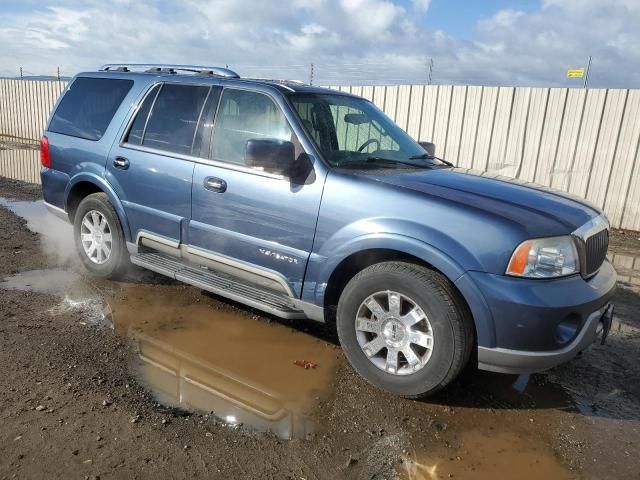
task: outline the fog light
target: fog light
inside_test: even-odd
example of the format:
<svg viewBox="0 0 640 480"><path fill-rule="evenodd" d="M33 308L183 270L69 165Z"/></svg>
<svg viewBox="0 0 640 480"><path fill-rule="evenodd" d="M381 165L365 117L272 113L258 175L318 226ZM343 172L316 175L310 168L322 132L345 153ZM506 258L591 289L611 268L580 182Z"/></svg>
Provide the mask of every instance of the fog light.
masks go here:
<svg viewBox="0 0 640 480"><path fill-rule="evenodd" d="M580 319L578 315L572 314L567 316L564 320L557 325L556 330L556 341L560 344L565 344L572 340L576 335L578 331L580 323Z"/></svg>

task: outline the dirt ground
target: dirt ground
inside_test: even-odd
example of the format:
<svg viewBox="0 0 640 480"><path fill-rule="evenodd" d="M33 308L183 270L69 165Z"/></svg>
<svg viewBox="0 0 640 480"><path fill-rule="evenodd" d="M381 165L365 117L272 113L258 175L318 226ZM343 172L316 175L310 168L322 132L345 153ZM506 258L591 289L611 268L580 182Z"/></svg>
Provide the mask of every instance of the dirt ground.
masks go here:
<svg viewBox="0 0 640 480"><path fill-rule="evenodd" d="M606 346L594 345L573 361L543 374L516 377L469 370L445 391L423 402L400 399L374 389L352 372L331 336L313 322L284 322L155 275L135 270L122 282L99 281L86 274L75 259L69 228L44 216L38 187L0 178L0 478L198 478L333 479L532 478L640 479L640 235L633 232L613 232L610 256L619 273L614 326Z"/></svg>

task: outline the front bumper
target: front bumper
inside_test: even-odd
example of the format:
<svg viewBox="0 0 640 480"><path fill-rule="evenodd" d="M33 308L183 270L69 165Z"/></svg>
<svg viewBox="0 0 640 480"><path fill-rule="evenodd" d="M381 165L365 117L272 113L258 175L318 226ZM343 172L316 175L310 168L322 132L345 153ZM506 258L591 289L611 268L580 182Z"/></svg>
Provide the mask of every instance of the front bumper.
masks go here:
<svg viewBox="0 0 640 480"><path fill-rule="evenodd" d="M512 374L531 373L546 370L566 362L570 360L593 343L599 338L604 343L611 327L613 312L613 304L609 303L589 316L576 338L563 348L558 350L542 352L480 347L478 349L478 369Z"/></svg>
<svg viewBox="0 0 640 480"><path fill-rule="evenodd" d="M522 279L476 272L468 272L470 278L477 287L490 313L492 332L478 332L479 347L478 352L479 369L510 373L527 373L544 370L567 361L591 344L602 332L607 330L611 315L610 301L615 291L616 272L606 259L598 273L587 280L578 275L554 280L540 280ZM476 322L478 330L483 327Z"/></svg>

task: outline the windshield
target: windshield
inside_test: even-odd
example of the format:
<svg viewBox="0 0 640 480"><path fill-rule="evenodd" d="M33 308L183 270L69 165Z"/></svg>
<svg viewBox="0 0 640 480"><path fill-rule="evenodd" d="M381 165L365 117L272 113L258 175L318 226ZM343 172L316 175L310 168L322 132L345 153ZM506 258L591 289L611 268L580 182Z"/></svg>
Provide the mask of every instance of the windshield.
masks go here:
<svg viewBox="0 0 640 480"><path fill-rule="evenodd" d="M428 167L434 165L434 161L429 159L417 159L425 154L425 150L372 103L364 99L342 95L297 93L289 96L308 132L327 161L334 167L361 168L369 166L375 168L387 168Z"/></svg>

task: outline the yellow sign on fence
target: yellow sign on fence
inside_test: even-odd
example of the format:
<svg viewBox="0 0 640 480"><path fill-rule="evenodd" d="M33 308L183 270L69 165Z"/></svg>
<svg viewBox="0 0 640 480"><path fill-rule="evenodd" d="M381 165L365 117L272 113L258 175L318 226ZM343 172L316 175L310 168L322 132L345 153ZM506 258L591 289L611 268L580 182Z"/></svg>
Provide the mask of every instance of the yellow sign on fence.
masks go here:
<svg viewBox="0 0 640 480"><path fill-rule="evenodd" d="M568 69L566 73L566 77L569 78L582 78L584 77L585 69L583 68L579 68L577 69Z"/></svg>

